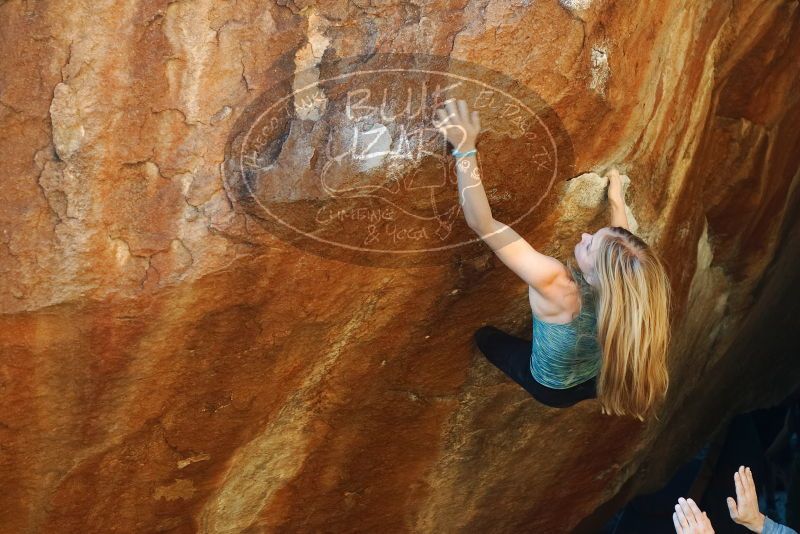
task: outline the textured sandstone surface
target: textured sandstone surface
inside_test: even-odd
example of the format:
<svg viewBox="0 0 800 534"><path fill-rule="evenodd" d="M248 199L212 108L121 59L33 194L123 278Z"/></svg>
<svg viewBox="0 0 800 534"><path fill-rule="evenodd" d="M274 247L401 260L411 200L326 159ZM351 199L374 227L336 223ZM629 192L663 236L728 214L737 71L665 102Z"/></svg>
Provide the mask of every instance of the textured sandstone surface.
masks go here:
<svg viewBox="0 0 800 534"><path fill-rule="evenodd" d="M412 2L301 1L0 1L0 165L2 176L0 223L0 531L5 532L566 532L614 496L653 488L732 414L780 400L800 379L792 337L799 325L800 229L798 225L800 138L800 8L796 0L704 1L499 0ZM676 292L669 406L659 420L644 424L600 415L595 400L559 411L541 406L476 353L470 335L484 323L529 336L530 314L524 285L486 249L430 265L375 265L312 253L270 233L226 179L227 147L243 112L274 82L323 67L332 56L421 51L491 67L530 87L556 111L572 141L575 168L548 192L523 236L543 251L566 259L582 231L606 224L602 170L616 162L631 180L627 198L640 233L664 254ZM296 117L276 152L289 184L274 195L312 195L317 154L312 148L331 126L317 106ZM520 208L526 198L489 197L493 204ZM509 187L526 182L525 167L504 177Z"/></svg>

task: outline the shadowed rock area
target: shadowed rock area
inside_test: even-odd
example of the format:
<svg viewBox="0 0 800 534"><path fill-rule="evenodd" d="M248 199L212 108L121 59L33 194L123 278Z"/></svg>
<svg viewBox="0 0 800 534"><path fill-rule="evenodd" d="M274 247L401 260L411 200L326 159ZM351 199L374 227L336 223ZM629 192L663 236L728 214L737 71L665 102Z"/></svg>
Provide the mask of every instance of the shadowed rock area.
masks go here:
<svg viewBox="0 0 800 534"><path fill-rule="evenodd" d="M105 2L0 0L0 271L0 532L204 532L570 532L606 502L656 488L732 415L782 400L800 381L797 333L800 326L800 6L797 1L435 1L424 6L409 2L197 1ZM542 104L527 116L548 117L546 132L556 132L546 163L525 147L522 123L489 107L478 146L493 216L514 226L535 248L566 261L582 232L608 224L603 171L616 163L629 179L627 201L639 233L665 257L675 294L668 401L659 419L644 423L601 415L594 399L560 411L542 406L483 358L471 342L474 330L487 323L529 337L531 316L526 287L467 227L455 203L457 190L433 138L415 143L415 159L334 159L330 150L347 146L343 86L318 84L333 77L337 60L358 57L366 69L376 67L383 54L423 53L475 66L473 81L500 73L517 83L509 99ZM379 234L400 252L421 235L452 247L402 256L319 241L320 236L362 239L356 230L312 225L297 232L269 218L276 213L317 222L332 193L373 194L361 207L408 213L432 227ZM290 95L287 115L260 124L268 97ZM399 123L366 119L362 128L398 139ZM256 165L241 173L242 148L253 138ZM375 93L403 82L374 76ZM306 100L300 89L316 84L323 89Z"/></svg>

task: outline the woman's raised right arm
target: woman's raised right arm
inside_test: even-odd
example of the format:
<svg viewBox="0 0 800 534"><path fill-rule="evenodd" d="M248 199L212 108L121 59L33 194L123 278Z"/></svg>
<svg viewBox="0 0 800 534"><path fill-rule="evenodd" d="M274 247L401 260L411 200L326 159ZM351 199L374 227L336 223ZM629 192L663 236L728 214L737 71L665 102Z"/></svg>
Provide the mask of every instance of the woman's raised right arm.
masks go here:
<svg viewBox="0 0 800 534"><path fill-rule="evenodd" d="M608 198L612 213L611 222L611 226L618 226L630 230L627 218L621 178L616 167L612 167L607 174L609 179L608 192Z"/></svg>

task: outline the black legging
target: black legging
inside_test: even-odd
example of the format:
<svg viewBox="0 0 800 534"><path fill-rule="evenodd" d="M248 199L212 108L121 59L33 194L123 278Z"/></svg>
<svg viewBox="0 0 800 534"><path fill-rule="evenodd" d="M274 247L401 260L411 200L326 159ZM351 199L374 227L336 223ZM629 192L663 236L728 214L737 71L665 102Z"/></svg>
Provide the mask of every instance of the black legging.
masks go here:
<svg viewBox="0 0 800 534"><path fill-rule="evenodd" d="M475 343L487 359L512 379L519 384L537 400L543 404L553 407L561 408L570 406L580 401L596 397L596 377L575 386L565 389L552 389L537 382L533 377L530 371L530 362L532 347L532 342L506 333L492 326L484 326L477 330L474 335Z"/></svg>

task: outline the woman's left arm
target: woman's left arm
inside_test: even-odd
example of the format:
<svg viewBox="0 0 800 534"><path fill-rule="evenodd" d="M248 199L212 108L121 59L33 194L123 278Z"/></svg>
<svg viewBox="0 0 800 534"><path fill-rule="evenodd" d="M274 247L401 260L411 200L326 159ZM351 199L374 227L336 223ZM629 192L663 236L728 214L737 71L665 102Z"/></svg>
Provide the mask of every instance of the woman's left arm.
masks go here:
<svg viewBox="0 0 800 534"><path fill-rule="evenodd" d="M546 289L561 275L568 276L566 267L557 259L541 253L535 249L521 236L512 228L501 222L493 219L484 225L473 229L481 238L484 242L490 246L503 263L513 271L532 288L546 297L550 294Z"/></svg>
<svg viewBox="0 0 800 534"><path fill-rule="evenodd" d="M476 158L473 154L468 156L459 157L456 162L459 199L467 224L473 229L487 224L492 218L491 210L480 177ZM471 119L465 100L458 100L457 104L451 99L445 102L446 113L441 109L436 110L441 122L436 125L445 136L448 142L460 152L467 152L475 150L478 133L480 132L480 120L477 111L473 111Z"/></svg>
<svg viewBox="0 0 800 534"><path fill-rule="evenodd" d="M489 204L481 179L475 154L458 158L456 164L458 183L459 201L463 209L468 226L479 235L503 262L532 288L541 292L554 281L559 275L566 274L566 268L559 260L541 253L536 250L512 228L494 219ZM477 136L480 130L480 123L477 111L473 111L471 121L465 100L458 100L458 108L451 100L446 103L447 117L442 109L437 110L440 120L438 125L452 145L462 152L475 149Z"/></svg>

